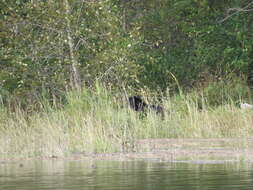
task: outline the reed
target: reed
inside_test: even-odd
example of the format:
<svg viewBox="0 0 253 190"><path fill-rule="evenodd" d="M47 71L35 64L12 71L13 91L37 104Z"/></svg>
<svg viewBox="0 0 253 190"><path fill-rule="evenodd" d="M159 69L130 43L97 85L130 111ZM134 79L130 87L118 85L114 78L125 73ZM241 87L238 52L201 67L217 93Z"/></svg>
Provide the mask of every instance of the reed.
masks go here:
<svg viewBox="0 0 253 190"><path fill-rule="evenodd" d="M240 138L251 137L253 134L253 110L243 110L236 106L235 100L226 93L225 101L218 105L212 106L209 100L213 97L209 97L204 93L200 93L196 91L189 93L182 93L162 99L165 110L165 116L162 118L151 111L146 114L138 113L130 109L125 102L123 97L117 96L99 85L95 90L72 91L67 94L67 103L60 109L53 108L44 99L41 103L45 111L34 113L28 115L20 109L13 113L9 112L4 106L0 106L0 159L57 156L66 156L78 153L114 152L125 151L134 151L136 140L148 138L225 138L236 137ZM152 97L146 97L147 100L153 101ZM242 95L235 98L242 98Z"/></svg>

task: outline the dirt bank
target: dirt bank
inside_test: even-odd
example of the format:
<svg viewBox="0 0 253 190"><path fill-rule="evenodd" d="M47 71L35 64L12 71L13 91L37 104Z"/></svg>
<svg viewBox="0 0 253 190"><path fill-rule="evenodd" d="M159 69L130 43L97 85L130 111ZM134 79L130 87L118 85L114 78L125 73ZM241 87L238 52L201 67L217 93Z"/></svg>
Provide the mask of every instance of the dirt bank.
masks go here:
<svg viewBox="0 0 253 190"><path fill-rule="evenodd" d="M190 162L216 162L239 161L253 161L253 138L249 138L245 139L241 138L239 139L145 139L136 141L133 152L107 153L92 153L88 154L82 153L77 153L67 157L57 157L52 155L51 157L36 158L34 159L65 160L86 160L84 159L93 160L120 160L124 161L129 160L137 160L158 161L181 162L179 161ZM11 161L23 160L19 159L11 158L13 159L4 160L0 161L1 164Z"/></svg>
<svg viewBox="0 0 253 190"><path fill-rule="evenodd" d="M201 160L203 161L207 160L212 161L243 161L241 160L249 161L253 161L253 138L246 139L151 139L137 140L135 147L135 152L122 153L104 154L97 154L83 155L84 157L89 158L101 160L133 160L139 159L143 160L166 161L197 161Z"/></svg>

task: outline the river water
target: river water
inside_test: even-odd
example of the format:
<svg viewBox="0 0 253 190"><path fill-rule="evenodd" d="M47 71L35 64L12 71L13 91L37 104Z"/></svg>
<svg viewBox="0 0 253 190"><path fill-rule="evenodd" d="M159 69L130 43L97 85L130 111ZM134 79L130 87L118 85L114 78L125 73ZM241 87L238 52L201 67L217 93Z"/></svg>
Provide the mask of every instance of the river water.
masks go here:
<svg viewBox="0 0 253 190"><path fill-rule="evenodd" d="M195 189L203 190L207 189L222 190L239 190L253 189L253 165L250 163L223 163L215 162L211 163L205 162L182 162L178 163L164 162L138 161L67 161L52 160L48 161L30 161L11 163L0 163L0 190L47 190L51 189L58 190L79 190L83 189L110 190L149 190L153 189L158 190L166 189L175 190L197 190Z"/></svg>

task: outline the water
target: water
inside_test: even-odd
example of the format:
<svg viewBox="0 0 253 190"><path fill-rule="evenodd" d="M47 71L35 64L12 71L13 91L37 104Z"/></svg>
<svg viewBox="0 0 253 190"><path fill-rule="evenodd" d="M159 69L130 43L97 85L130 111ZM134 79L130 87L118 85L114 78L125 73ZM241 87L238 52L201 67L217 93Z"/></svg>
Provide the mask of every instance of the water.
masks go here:
<svg viewBox="0 0 253 190"><path fill-rule="evenodd" d="M249 163L230 163L226 164L216 163L177 163L161 162L135 161L127 161L123 162L117 161L98 161L94 162L90 161L26 161L28 162L10 163L8 164L0 163L0 190L29 190L33 189L40 190L44 189L65 190L65 189L72 190L88 189L105 190L149 190L153 189L160 190L164 189L177 190L188 190L195 189L203 190L208 189L235 190L239 190L253 189L253 166Z"/></svg>

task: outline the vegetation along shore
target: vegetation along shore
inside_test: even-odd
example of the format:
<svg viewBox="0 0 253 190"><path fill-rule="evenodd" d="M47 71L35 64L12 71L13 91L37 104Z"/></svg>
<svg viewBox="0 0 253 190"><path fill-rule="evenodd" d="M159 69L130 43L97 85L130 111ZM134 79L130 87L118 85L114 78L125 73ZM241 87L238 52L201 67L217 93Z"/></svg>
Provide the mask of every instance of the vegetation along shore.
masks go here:
<svg viewBox="0 0 253 190"><path fill-rule="evenodd" d="M131 1L111 0L89 1L78 0L50 1L11 1L3 0L0 7L0 159L47 157L66 157L75 154L118 153L141 152L145 149L138 149L138 143L143 139L216 139L220 138L247 139L253 136L252 88L253 84L253 38L252 34L253 6L252 1L242 0L223 1L197 0L184 0L178 1L168 0Z"/></svg>

